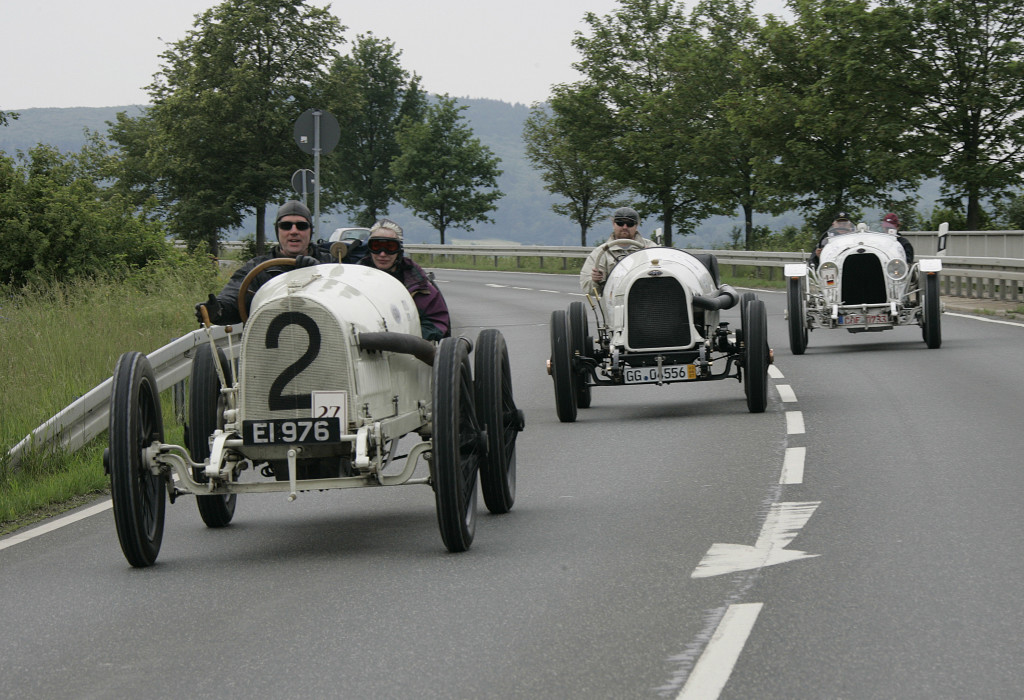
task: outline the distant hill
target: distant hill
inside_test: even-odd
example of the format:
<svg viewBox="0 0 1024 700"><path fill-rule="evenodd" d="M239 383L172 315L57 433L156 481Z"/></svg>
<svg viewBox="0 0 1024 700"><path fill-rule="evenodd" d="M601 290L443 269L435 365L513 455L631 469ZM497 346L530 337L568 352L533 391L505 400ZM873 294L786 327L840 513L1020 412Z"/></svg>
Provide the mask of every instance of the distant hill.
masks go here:
<svg viewBox="0 0 1024 700"><path fill-rule="evenodd" d="M445 235L450 242L486 239L536 245L579 245L579 230L576 224L552 212L551 206L560 200L544 189L542 179L526 158L521 137L523 123L529 114L529 106L487 99L459 98L458 103L467 107L463 114L479 140L501 158L498 186L505 194L492 216L496 223L477 225L473 231L449 230ZM133 117L144 109L137 105L96 108L49 108L20 110L20 118L0 128L0 150L10 154L27 150L39 143L47 143L65 152L78 152L85 143L84 129L105 133L118 112L126 112ZM711 248L730 242L733 229L742 226L740 217L717 216L706 220L691 234L681 238L676 231L676 244L692 248ZM409 243L437 243L438 235L430 226L401 207L394 207L389 215L403 225ZM802 224L802 218L793 212L779 217L756 215L755 224L776 227ZM324 239L336 228L351 225L345 214L321 213L321 229ZM249 221L229 238L241 238L254 232L256 226ZM591 245L606 234L606 228L600 225L588 235ZM647 236L661 223L657 221L647 221L640 229ZM934 201L937 186L931 186L927 196L921 197L924 202Z"/></svg>

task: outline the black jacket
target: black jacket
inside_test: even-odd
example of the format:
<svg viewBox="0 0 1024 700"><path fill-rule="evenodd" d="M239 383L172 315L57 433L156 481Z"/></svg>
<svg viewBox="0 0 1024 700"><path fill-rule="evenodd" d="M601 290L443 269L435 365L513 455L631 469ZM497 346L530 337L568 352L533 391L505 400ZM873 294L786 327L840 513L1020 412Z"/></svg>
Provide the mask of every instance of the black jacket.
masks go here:
<svg viewBox="0 0 1024 700"><path fill-rule="evenodd" d="M216 319L211 318L211 323L218 325L224 325L241 322L238 306L238 296L242 282L248 273L258 265L267 260L288 256L282 255L279 246L275 245L268 253L254 257L237 269L223 289L217 296L220 308ZM259 273L247 289L247 308L252 296L261 286L274 277L284 272L294 269L290 266L273 266ZM318 246L311 245L307 254L323 263L338 262L330 256L329 251Z"/></svg>

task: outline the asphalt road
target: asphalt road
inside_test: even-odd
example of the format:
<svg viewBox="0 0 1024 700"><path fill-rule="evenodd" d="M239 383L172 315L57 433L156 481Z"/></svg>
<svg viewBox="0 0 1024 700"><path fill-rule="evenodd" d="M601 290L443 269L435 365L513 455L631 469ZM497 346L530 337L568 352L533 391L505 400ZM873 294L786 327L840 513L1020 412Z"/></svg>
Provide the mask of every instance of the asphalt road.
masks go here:
<svg viewBox="0 0 1024 700"><path fill-rule="evenodd" d="M292 504L281 493L246 497L228 529L207 530L189 498L170 506L158 564L136 571L121 556L110 510L100 500L91 515L33 537L38 528L0 539L2 698L128 697L563 698L1024 698L1021 533L1024 529L1021 410L1024 405L1023 325L945 314L941 349L927 350L916 326L872 335L816 330L803 357L789 353L782 294L764 292L776 361L765 414L749 414L739 382L593 389L593 403L572 425L557 422L550 378L544 373L550 311L579 298L571 276L437 271L459 329L473 339L481 327L501 328L510 348L515 395L528 423L518 443L518 494L511 514L480 516L473 548L462 555L447 554L438 533L432 492L425 486L303 494Z"/></svg>

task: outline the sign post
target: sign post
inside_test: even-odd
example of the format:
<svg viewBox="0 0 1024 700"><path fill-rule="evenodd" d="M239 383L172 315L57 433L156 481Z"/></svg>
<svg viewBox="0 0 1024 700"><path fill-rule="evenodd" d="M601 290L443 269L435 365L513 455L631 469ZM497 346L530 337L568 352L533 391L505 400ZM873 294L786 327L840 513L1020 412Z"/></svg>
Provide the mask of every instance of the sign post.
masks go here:
<svg viewBox="0 0 1024 700"><path fill-rule="evenodd" d="M335 117L328 112L318 109L308 109L299 116L294 125L294 138L301 151L314 156L313 184L314 200L314 229L319 234L320 203L320 156L330 153L336 146L340 138L340 126ZM295 174L292 182L294 189L299 190L295 183ZM305 179L301 184L306 185Z"/></svg>

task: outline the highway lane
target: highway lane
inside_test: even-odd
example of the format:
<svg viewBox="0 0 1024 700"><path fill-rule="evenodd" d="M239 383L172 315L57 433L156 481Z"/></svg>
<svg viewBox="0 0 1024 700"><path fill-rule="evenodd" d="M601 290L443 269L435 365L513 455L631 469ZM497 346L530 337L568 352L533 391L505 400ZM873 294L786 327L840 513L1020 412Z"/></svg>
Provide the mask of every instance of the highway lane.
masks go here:
<svg viewBox="0 0 1024 700"><path fill-rule="evenodd" d="M594 403L574 424L559 424L543 363L548 354L548 315L577 297L572 277L437 271L459 327L474 338L479 327L499 327L509 343L517 400L528 419L520 444L517 506L506 516L481 516L473 549L462 556L445 553L437 531L432 495L427 487L305 494L289 505L277 494L241 500L234 524L222 531L206 530L188 498L170 507L161 560L149 570L133 571L120 555L110 511L0 551L0 578L4 585L1 694L28 697L323 695L355 697L674 697L682 692L730 605L760 606L733 673L725 663L723 697L1002 697L1021 695L1021 676L1009 661L1020 647L1019 572L1014 542L1020 529L1019 425L1021 328L946 317L943 349L927 351L916 328L864 337L816 330L804 357L788 354L781 294L765 294L778 371L765 415L747 414L741 385L730 381L675 387L595 388ZM708 560L717 545L742 545L767 558L767 545L817 557L743 570L743 555ZM779 484L783 466L803 447L802 482ZM789 416L799 410L806 432Z"/></svg>

